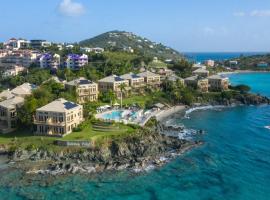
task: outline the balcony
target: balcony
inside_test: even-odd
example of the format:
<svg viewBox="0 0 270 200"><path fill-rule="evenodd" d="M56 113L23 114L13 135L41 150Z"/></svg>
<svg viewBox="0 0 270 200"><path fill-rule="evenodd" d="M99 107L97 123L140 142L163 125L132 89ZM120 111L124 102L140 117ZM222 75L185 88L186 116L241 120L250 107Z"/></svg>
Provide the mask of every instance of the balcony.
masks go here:
<svg viewBox="0 0 270 200"><path fill-rule="evenodd" d="M34 124L39 125L44 125L59 126L65 126L65 122L55 122L51 119L47 119L46 121L42 121L38 120L35 118L34 119Z"/></svg>

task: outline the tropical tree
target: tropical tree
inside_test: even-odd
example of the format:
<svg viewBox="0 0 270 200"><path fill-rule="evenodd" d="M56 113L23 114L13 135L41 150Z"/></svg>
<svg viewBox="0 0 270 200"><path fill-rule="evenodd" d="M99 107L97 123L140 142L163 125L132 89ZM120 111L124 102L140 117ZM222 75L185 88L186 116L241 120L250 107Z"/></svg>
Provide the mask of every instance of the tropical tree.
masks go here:
<svg viewBox="0 0 270 200"><path fill-rule="evenodd" d="M125 83L121 83L119 86L121 97L120 95L121 100L120 98L121 103L121 107L122 109L122 105L123 101L122 103L123 99L123 93L126 89L126 84Z"/></svg>
<svg viewBox="0 0 270 200"><path fill-rule="evenodd" d="M113 105L113 103L116 99L116 95L114 91L110 90L109 90L107 94L111 102L111 105Z"/></svg>

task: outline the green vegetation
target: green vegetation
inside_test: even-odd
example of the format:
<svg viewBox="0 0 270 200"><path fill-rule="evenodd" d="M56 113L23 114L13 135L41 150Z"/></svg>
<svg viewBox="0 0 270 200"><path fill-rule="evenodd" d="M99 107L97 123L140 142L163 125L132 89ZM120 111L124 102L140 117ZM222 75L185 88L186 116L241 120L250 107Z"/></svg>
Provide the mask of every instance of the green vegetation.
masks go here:
<svg viewBox="0 0 270 200"><path fill-rule="evenodd" d="M132 134L136 132L135 131L134 127L117 123L112 123L96 121L91 122L93 123L87 123L87 126L81 131L72 133L61 139L61 140L68 141L80 140L83 141L91 141L92 143L97 145L105 141L116 139L120 139L127 136Z"/></svg>
<svg viewBox="0 0 270 200"><path fill-rule="evenodd" d="M50 77L51 79L51 75L49 70L42 69L34 67L30 67L28 71L22 74L12 77L4 78L0 79L0 81L1 85L5 88L12 88L20 85L26 82L37 85L41 85L44 81L47 81Z"/></svg>
<svg viewBox="0 0 270 200"><path fill-rule="evenodd" d="M114 123L110 124L103 123L103 122L94 121L92 122L88 122L85 127L81 131L72 133L63 138L59 138L59 140L68 141L80 140L81 141L89 141L93 144L98 145L106 141L109 141L113 139L121 139L129 135L135 134L136 128L132 126ZM30 130L24 129L20 129L15 132L8 134L4 135L0 134L0 145L6 145L11 149L15 150L19 148L23 148L27 150L42 149L50 150L54 151L72 149L77 149L74 147L62 147L54 145L54 141L58 139L53 137L34 136Z"/></svg>
<svg viewBox="0 0 270 200"><path fill-rule="evenodd" d="M247 70L264 71L268 71L270 70L270 54L263 54L265 55L261 55L245 56L241 56L238 58L233 59L229 60L224 63L226 67L227 66L230 67L230 65L229 61L234 60L235 60L239 63L235 66L234 67L241 70ZM268 64L269 66L267 67L258 67L257 65L262 62L264 62Z"/></svg>
<svg viewBox="0 0 270 200"><path fill-rule="evenodd" d="M236 86L231 86L231 89L235 90L240 91L241 95L242 94L248 93L251 89L249 86L245 85L238 85Z"/></svg>
<svg viewBox="0 0 270 200"><path fill-rule="evenodd" d="M25 100L24 105L20 108L18 109L19 125L22 127L30 127L32 126L32 122L33 116L37 108L41 107L47 104L56 99L60 98L64 98L71 101L76 102L76 92L77 91L73 90L66 91L63 85L59 83L57 83L53 80L44 83L29 96L25 98Z"/></svg>
<svg viewBox="0 0 270 200"><path fill-rule="evenodd" d="M179 59L183 57L180 53L173 49L167 47L161 44L154 43L147 39L136 35L131 33L120 31L112 31L97 36L93 38L82 41L79 44L83 46L94 47L99 47L107 49L105 50L116 51L130 51L132 48L136 54L138 54L142 55L146 57L158 57L164 59Z"/></svg>

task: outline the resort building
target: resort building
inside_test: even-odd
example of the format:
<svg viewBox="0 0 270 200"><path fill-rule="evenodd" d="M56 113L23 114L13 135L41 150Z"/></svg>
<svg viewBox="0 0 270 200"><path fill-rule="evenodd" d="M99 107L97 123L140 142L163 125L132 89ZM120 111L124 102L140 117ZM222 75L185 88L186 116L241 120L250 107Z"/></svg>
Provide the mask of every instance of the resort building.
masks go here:
<svg viewBox="0 0 270 200"><path fill-rule="evenodd" d="M196 76L203 77L205 78L209 76L209 71L205 69L198 69L192 72L192 74Z"/></svg>
<svg viewBox="0 0 270 200"><path fill-rule="evenodd" d="M57 69L60 67L61 60L60 55L56 54L53 55L49 53L46 53L44 54L39 58L40 68Z"/></svg>
<svg viewBox="0 0 270 200"><path fill-rule="evenodd" d="M2 73L2 77L4 78L18 75L20 73L26 71L26 68L22 66L15 65L13 66L8 67L8 69L7 69Z"/></svg>
<svg viewBox="0 0 270 200"><path fill-rule="evenodd" d="M83 52L90 53L97 53L95 54L103 53L105 51L104 48L98 48L100 47L92 48L86 47L82 47L79 49Z"/></svg>
<svg viewBox="0 0 270 200"><path fill-rule="evenodd" d="M185 85L189 87L191 87L198 90L198 91L203 92L208 92L208 79L204 78L200 78L199 76L191 76L193 77L189 77L185 79Z"/></svg>
<svg viewBox="0 0 270 200"><path fill-rule="evenodd" d="M68 101L64 99L58 99L36 110L36 114L35 116L34 123L36 126L36 130L35 134L38 135L52 136L61 137L72 132L74 128L76 128L82 121L83 123L83 108L81 105L71 102Z"/></svg>
<svg viewBox="0 0 270 200"><path fill-rule="evenodd" d="M125 90L129 90L129 81L120 77L116 75L112 75L107 77L106 77L98 81L99 91L106 92L110 91L111 90L116 93L117 97L120 97L121 95L121 90L120 86L123 84L127 86L126 87Z"/></svg>
<svg viewBox="0 0 270 200"><path fill-rule="evenodd" d="M78 102L80 103L93 102L98 100L98 84L84 78L78 78L78 79L71 81L65 84L65 87L68 89L75 89L78 97Z"/></svg>
<svg viewBox="0 0 270 200"><path fill-rule="evenodd" d="M207 66L210 67L214 67L215 65L215 61L213 60L207 60L203 63Z"/></svg>
<svg viewBox="0 0 270 200"><path fill-rule="evenodd" d="M169 76L167 79L168 80L173 82L177 82L178 80L183 86L185 84L185 80L182 78L174 74L174 75Z"/></svg>
<svg viewBox="0 0 270 200"><path fill-rule="evenodd" d="M25 83L17 87L10 91L14 96L20 97L24 98L32 94L32 91L36 89L37 87L34 85L29 83Z"/></svg>
<svg viewBox="0 0 270 200"><path fill-rule="evenodd" d="M4 43L4 47L7 49L19 50L20 49L25 49L29 48L29 46L30 42L24 39L19 39L11 38L11 39Z"/></svg>
<svg viewBox="0 0 270 200"><path fill-rule="evenodd" d="M36 62L37 58L39 55L39 53L34 51L24 50L5 50L1 52L0 57L0 61L1 67L5 67L4 68L14 65L16 65L25 67L29 67L32 63Z"/></svg>
<svg viewBox="0 0 270 200"><path fill-rule="evenodd" d="M88 56L84 54L83 55L73 54L69 54L67 57L65 64L66 68L72 69L74 70L78 70L82 67L88 64Z"/></svg>
<svg viewBox="0 0 270 200"><path fill-rule="evenodd" d="M160 77L161 81L162 81L171 76L175 74L176 73L172 70L167 68L160 68L156 70L156 73L160 75Z"/></svg>
<svg viewBox="0 0 270 200"><path fill-rule="evenodd" d="M238 61L236 60L231 60L233 61L229 61L229 64L230 68L237 68L238 66Z"/></svg>
<svg viewBox="0 0 270 200"><path fill-rule="evenodd" d="M195 63L197 64L193 64L192 69L193 71L199 69L206 69L206 66L201 64L202 63Z"/></svg>
<svg viewBox="0 0 270 200"><path fill-rule="evenodd" d="M208 81L210 90L215 91L221 91L228 90L229 88L229 79L227 78L222 77L219 75L213 75L209 77L208 76Z"/></svg>
<svg viewBox="0 0 270 200"><path fill-rule="evenodd" d="M262 68L268 68L269 66L269 64L265 62L259 62L257 65L257 67Z"/></svg>
<svg viewBox="0 0 270 200"><path fill-rule="evenodd" d="M0 93L0 102L11 98L14 97L14 93L13 95L12 92L8 89L9 90L5 90Z"/></svg>
<svg viewBox="0 0 270 200"><path fill-rule="evenodd" d="M30 40L30 47L34 49L40 49L44 47L47 48L45 47L49 47L53 44L52 43L45 40L41 40L37 39L38 40Z"/></svg>
<svg viewBox="0 0 270 200"><path fill-rule="evenodd" d="M127 73L129 74L125 74L121 76L122 79L130 81L129 82L129 86L136 89L137 88L143 88L145 86L144 79L144 78L137 75L133 73Z"/></svg>
<svg viewBox="0 0 270 200"><path fill-rule="evenodd" d="M0 103L0 132L4 134L9 133L15 130L16 130L17 122L18 121L17 114L17 109L22 106L24 102L24 98L15 96L1 102Z"/></svg>
<svg viewBox="0 0 270 200"><path fill-rule="evenodd" d="M144 82L147 84L145 85L156 88L159 88L161 83L160 75L153 73L149 71L144 71L146 72L142 72L138 74L137 75L144 78Z"/></svg>

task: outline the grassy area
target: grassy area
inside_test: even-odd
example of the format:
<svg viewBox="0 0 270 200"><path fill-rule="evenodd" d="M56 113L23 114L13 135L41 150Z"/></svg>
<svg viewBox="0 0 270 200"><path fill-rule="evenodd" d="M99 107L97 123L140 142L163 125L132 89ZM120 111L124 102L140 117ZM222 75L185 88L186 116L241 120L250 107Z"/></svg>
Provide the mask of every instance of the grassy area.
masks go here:
<svg viewBox="0 0 270 200"><path fill-rule="evenodd" d="M155 102L168 103L168 100L162 96L165 94L161 92L154 92L154 93L142 95L130 96L132 97L124 98L123 101L123 106L126 105L132 105L134 103L138 104L140 107L144 108L146 104L148 101Z"/></svg>
<svg viewBox="0 0 270 200"><path fill-rule="evenodd" d="M66 136L60 140L68 141L77 140L88 140L92 142L97 143L104 141L102 140L107 140L117 138L122 138L133 133L135 129L129 126L121 124L113 124L106 127L103 124L98 126L94 124L89 124L80 132L75 132Z"/></svg>
<svg viewBox="0 0 270 200"><path fill-rule="evenodd" d="M152 100L152 96L148 95L140 95L136 96L133 96L128 98L124 98L123 101L123 105L131 105L135 103L142 107L146 107L145 106L146 101L151 100Z"/></svg>
<svg viewBox="0 0 270 200"><path fill-rule="evenodd" d="M94 126L94 125L90 123L80 132L74 132L68 135L63 138L48 137L40 136L35 136L28 130L19 130L15 132L8 134L0 134L0 145L6 145L10 147L16 147L27 148L31 146L38 148L45 148L51 150L56 150L54 151L60 150L71 149L71 147L61 147L54 145L54 141L58 139L66 141L77 140L91 141L91 142L96 144L113 139L120 138L124 137L131 134L135 132L135 128L121 124L113 124L107 127L102 127L102 123L98 126Z"/></svg>

